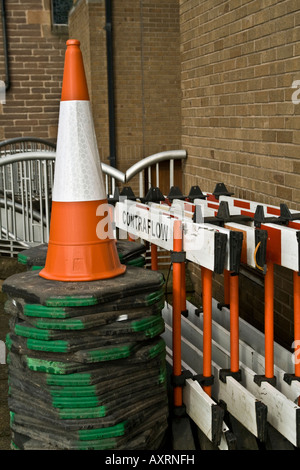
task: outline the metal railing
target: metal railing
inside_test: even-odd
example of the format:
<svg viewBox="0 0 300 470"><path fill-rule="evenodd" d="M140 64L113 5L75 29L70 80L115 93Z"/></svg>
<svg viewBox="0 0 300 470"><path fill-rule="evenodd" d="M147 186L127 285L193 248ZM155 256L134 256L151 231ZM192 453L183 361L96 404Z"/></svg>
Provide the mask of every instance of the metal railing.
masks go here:
<svg viewBox="0 0 300 470"><path fill-rule="evenodd" d="M49 236L51 207L55 162L55 145L40 139L10 139L12 140L0 143L0 225L1 229L0 240L0 255L16 256L19 251L31 246L48 242ZM169 160L170 186L174 184L174 160L181 160L186 158L186 151L177 150L158 153L145 158L134 165L124 173L102 162L102 167L105 178L105 188L108 195L113 194L117 183L125 184L130 182L134 176L139 175L139 197L145 196L146 189L144 184L146 171L148 179L148 186L151 187L151 168L154 164L156 168L156 186L159 186L159 164L164 161Z"/></svg>

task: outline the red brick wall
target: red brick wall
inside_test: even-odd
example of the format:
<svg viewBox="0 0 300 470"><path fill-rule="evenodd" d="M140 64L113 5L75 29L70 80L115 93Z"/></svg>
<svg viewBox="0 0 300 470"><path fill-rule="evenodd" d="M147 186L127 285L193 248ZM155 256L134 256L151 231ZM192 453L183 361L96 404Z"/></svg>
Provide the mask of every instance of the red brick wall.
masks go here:
<svg viewBox="0 0 300 470"><path fill-rule="evenodd" d="M0 139L4 140L14 137L31 136L56 140L58 115L64 57L66 34L53 34L51 25L50 0L7 0L6 5L8 42L11 86L6 95L6 104L2 105L0 115ZM5 80L3 44L1 41L0 68L0 79ZM2 31L0 27L0 36L2 42Z"/></svg>
<svg viewBox="0 0 300 470"><path fill-rule="evenodd" d="M181 133L180 110L180 60L179 37L179 13L177 0L144 1L134 0L127 0L123 2L113 2L113 43L114 65L116 146L117 165L120 170L124 171L136 162L153 153L180 148ZM92 95L92 106L101 160L106 163L109 153L106 48L105 18L104 1L88 3L84 0L78 0L70 17L69 33L81 40L85 63ZM136 177L130 184L136 193L138 189L138 181Z"/></svg>
<svg viewBox="0 0 300 470"><path fill-rule="evenodd" d="M300 19L299 2L295 0L249 0L207 0L200 2L193 0L180 0L182 115L182 147L188 151L188 157L184 177L186 191L194 184L198 184L203 191L213 191L216 182L224 182L229 190L239 197L270 204L287 203L290 208L300 210L299 146L300 104L292 103L293 82L300 79ZM293 333L293 305L291 273L276 266L275 273L275 337L291 346ZM241 314L251 321L263 327L263 288L241 276ZM221 278L216 276L214 296L222 298ZM200 272L195 268L193 275L199 294L201 290L199 284Z"/></svg>

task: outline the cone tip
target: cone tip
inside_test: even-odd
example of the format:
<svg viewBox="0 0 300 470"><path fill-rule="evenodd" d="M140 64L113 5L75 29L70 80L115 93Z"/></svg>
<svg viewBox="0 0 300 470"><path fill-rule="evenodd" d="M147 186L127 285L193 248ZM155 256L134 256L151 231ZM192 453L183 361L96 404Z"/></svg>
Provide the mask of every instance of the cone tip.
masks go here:
<svg viewBox="0 0 300 470"><path fill-rule="evenodd" d="M61 101L69 101L80 100L89 101L89 96L84 67L82 55L80 48L80 41L76 39L70 39L66 41L67 48L65 56L65 62L61 97Z"/></svg>
<svg viewBox="0 0 300 470"><path fill-rule="evenodd" d="M76 46L80 46L80 41L76 39L70 39L66 41L66 45L69 46L75 45Z"/></svg>

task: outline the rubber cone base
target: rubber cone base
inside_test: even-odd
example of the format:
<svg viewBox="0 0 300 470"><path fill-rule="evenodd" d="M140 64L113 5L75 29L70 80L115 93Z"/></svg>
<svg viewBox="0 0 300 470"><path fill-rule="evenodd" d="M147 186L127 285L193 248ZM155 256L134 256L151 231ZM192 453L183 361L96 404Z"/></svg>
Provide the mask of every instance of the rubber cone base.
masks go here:
<svg viewBox="0 0 300 470"><path fill-rule="evenodd" d="M111 232L110 221L107 217L106 201L68 202L52 202L52 209L50 234L45 268L40 272L40 276L46 279L60 281L88 281L112 278L125 273L126 267L120 263L115 240Z"/></svg>
<svg viewBox="0 0 300 470"><path fill-rule="evenodd" d="M127 267L120 264L114 240L100 241L98 245L72 246L66 246L56 245L49 242L48 249L48 254L45 267L39 274L45 279L61 281L88 281L106 279L116 277L124 273Z"/></svg>

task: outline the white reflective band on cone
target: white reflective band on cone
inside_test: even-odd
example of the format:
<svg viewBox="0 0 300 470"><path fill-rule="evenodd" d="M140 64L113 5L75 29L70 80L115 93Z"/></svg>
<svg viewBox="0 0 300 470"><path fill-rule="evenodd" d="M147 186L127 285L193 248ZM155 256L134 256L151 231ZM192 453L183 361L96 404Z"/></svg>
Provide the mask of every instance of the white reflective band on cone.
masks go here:
<svg viewBox="0 0 300 470"><path fill-rule="evenodd" d="M52 200L59 202L69 202L82 201L103 200L107 198L97 144L90 104L90 101L79 101L61 101L60 105L59 124L58 130L54 184Z"/></svg>

